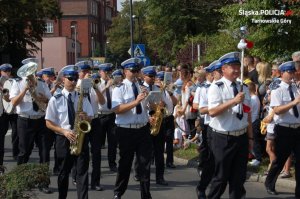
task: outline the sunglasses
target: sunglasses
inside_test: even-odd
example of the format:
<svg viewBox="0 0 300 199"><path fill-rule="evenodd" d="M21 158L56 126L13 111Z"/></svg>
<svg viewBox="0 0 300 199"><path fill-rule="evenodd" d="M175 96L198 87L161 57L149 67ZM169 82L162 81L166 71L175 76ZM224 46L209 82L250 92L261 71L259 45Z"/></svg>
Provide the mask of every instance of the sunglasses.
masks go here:
<svg viewBox="0 0 300 199"><path fill-rule="evenodd" d="M11 72L11 70L7 69L5 70L1 70L4 72Z"/></svg>
<svg viewBox="0 0 300 199"><path fill-rule="evenodd" d="M146 75L150 78L154 78L156 76L152 75Z"/></svg>
<svg viewBox="0 0 300 199"><path fill-rule="evenodd" d="M72 82L73 81L78 81L78 77L68 76L70 77L67 77L68 80Z"/></svg>
<svg viewBox="0 0 300 199"><path fill-rule="evenodd" d="M141 70L134 69L129 71L132 73L137 73Z"/></svg>

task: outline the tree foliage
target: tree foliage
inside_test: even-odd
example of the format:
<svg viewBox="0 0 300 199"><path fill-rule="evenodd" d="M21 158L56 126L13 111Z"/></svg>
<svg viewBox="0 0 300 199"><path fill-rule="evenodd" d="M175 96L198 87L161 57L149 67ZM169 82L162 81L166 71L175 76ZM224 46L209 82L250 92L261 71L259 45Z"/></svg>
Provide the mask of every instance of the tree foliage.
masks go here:
<svg viewBox="0 0 300 199"><path fill-rule="evenodd" d="M57 0L0 0L0 52L3 54L7 54L15 58L16 54L24 58L27 54L38 49L34 42L40 42L45 29L45 19L55 19L61 16L59 6ZM28 51L26 49L27 45L30 47ZM16 59L12 59L12 62Z"/></svg>
<svg viewBox="0 0 300 199"><path fill-rule="evenodd" d="M292 52L299 50L300 42L300 29L294 27L299 27L300 23L300 11L299 6L291 4L279 7L277 3L275 3L280 1L268 0L248 0L246 3L233 5L224 7L219 11L224 15L221 29L226 30L232 34L240 27L246 25L249 31L248 39L254 42L254 48L249 51L250 54L261 57L265 60L272 60L275 58L280 57L291 56ZM283 15L278 15L270 13L272 15L261 15L245 16L245 12L250 11L256 11L260 12L266 10L270 10L267 12L271 12L280 9L291 10L292 14L291 16L285 14ZM254 20L273 20L273 23L262 23ZM291 20L291 24L287 23L284 23L284 20ZM226 43L225 40L222 44Z"/></svg>

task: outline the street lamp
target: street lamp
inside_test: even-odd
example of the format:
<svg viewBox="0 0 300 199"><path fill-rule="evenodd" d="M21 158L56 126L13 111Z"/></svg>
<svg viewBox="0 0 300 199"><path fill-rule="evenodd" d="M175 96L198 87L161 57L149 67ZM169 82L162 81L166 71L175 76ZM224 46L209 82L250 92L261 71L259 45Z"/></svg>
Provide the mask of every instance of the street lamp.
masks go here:
<svg viewBox="0 0 300 199"><path fill-rule="evenodd" d="M107 52L107 45L111 42L107 41L105 44L105 57L104 62L106 62Z"/></svg>
<svg viewBox="0 0 300 199"><path fill-rule="evenodd" d="M92 45L91 43L92 47L91 45L92 53L92 57L94 57L94 37L93 36L91 37L92 41Z"/></svg>
<svg viewBox="0 0 300 199"><path fill-rule="evenodd" d="M139 39L139 43L142 43L141 38L141 32L140 21L140 17L135 15L132 15L133 20L134 19L137 19L138 21L138 29Z"/></svg>
<svg viewBox="0 0 300 199"><path fill-rule="evenodd" d="M75 47L74 45L75 48L75 52L74 50L75 54L75 57L74 55L75 61L76 64L77 60L77 29L76 25L71 25L71 29L74 29L74 34L75 40L74 38L75 42Z"/></svg>
<svg viewBox="0 0 300 199"><path fill-rule="evenodd" d="M131 57L134 57L134 51L133 47L134 49L133 42L133 23L132 10L133 12L132 4L132 0L130 0L130 36L131 40L130 38L131 42L130 40L131 45L130 50L131 48Z"/></svg>

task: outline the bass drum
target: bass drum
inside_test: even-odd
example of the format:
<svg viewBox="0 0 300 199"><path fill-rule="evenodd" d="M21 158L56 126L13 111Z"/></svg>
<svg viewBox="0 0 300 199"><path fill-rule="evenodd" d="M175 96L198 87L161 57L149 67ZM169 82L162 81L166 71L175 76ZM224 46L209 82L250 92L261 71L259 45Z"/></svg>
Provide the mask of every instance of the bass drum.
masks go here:
<svg viewBox="0 0 300 199"><path fill-rule="evenodd" d="M3 104L4 109L7 114L11 114L15 113L15 107L10 103L12 102L8 102L3 99L2 98ZM4 95L9 95L9 91L10 91L14 80L13 79L9 79L6 81L5 82L3 86L3 89L7 89L8 91L8 93L6 94L7 93L3 93Z"/></svg>

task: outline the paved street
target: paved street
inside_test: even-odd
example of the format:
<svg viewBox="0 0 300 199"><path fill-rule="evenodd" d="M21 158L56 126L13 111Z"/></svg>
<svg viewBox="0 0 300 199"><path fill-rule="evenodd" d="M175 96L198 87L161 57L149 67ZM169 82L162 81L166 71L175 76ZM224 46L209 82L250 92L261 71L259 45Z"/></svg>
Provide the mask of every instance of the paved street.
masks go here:
<svg viewBox="0 0 300 199"><path fill-rule="evenodd" d="M189 168L183 165L177 165L177 169L166 169L165 178L168 182L170 186L159 186L155 184L154 173L154 168L152 168L151 185L151 189L152 197L156 199L196 199L195 188L198 178L195 168ZM116 174L109 171L106 155L106 151L105 148L102 152L103 156L102 161L102 174L101 183L104 187L105 190L101 192L91 191L89 193L89 199L111 199L113 195L113 190ZM263 186L263 184L255 182L246 182L247 198L252 199L265 198L267 199L278 198L293 199L293 190L278 187L277 190L281 195L275 197L267 194ZM140 199L139 184L133 180L132 175L131 177L128 188L128 189L122 199ZM17 164L12 158L10 142L11 140L10 135L6 136L5 149L5 156L4 165L10 170ZM58 198L56 176L51 176L51 183L50 187L53 189L54 193L49 195L43 194L36 190L36 198L43 199L49 199ZM76 198L76 190L72 183L70 183L68 199L72 199ZM37 149L35 149L30 160L32 162L38 162L38 158ZM50 166L51 170L53 167L53 159L52 157ZM223 198L228 198L228 189L227 191ZM51 154L53 157L53 150Z"/></svg>

